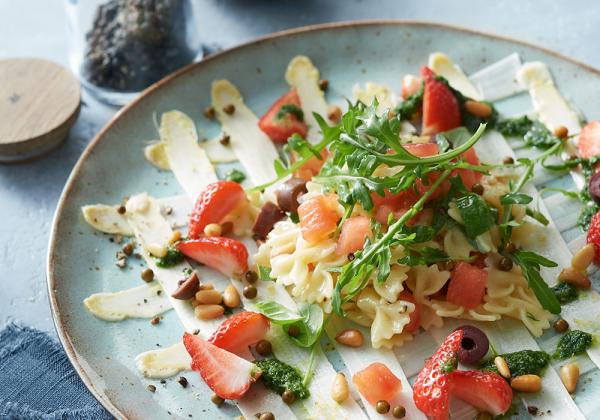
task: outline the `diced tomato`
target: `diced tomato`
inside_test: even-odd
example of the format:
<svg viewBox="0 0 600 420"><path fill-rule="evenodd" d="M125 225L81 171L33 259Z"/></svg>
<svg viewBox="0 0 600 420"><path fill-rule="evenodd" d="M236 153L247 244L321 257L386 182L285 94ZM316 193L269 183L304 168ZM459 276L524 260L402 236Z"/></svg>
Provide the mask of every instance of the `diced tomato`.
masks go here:
<svg viewBox="0 0 600 420"><path fill-rule="evenodd" d="M365 241L367 237L372 237L372 232L370 226L370 221L368 217L364 216L356 216L347 219L344 223L337 244L336 253L342 255L347 255L363 248Z"/></svg>
<svg viewBox="0 0 600 420"><path fill-rule="evenodd" d="M415 305L415 310L409 314L410 321L409 324L405 325L403 330L410 333L414 332L418 330L420 325L421 311L421 307L414 297L409 291L405 290L399 295L398 300L402 300L410 302Z"/></svg>
<svg viewBox="0 0 600 420"><path fill-rule="evenodd" d="M405 149L412 154L419 157L425 157L434 156L439 153L439 149L437 143L422 143L420 144L410 144L404 145ZM426 183L421 179L417 179L415 182L415 186L418 192L418 196L422 195L430 189L432 184L436 181L439 176L439 173L431 173L427 176L428 182ZM449 190L449 183L443 183L429 197L427 201L432 201L442 196Z"/></svg>
<svg viewBox="0 0 600 420"><path fill-rule="evenodd" d="M452 172L452 176L460 176L462 182L468 190L471 190L474 184L479 183L483 175L481 172L479 172L467 169L460 169ZM479 165L480 161L478 157L474 148L469 148L466 152L462 154L462 156L466 162L472 165Z"/></svg>
<svg viewBox="0 0 600 420"><path fill-rule="evenodd" d="M424 157L436 156L439 152L439 148L437 143L412 143L410 144L406 144L402 146L410 153L415 156L423 158Z"/></svg>
<svg viewBox="0 0 600 420"><path fill-rule="evenodd" d="M403 77L402 82L402 89L401 93L404 100L405 99L416 93L421 89L423 82L423 78L410 74L408 74Z"/></svg>
<svg viewBox="0 0 600 420"><path fill-rule="evenodd" d="M340 216L337 211L338 203L334 196L326 196L320 195L303 202L298 208L298 214L303 238L307 241L313 243L317 242L326 238L336 230Z"/></svg>
<svg viewBox="0 0 600 420"><path fill-rule="evenodd" d="M377 362L369 365L369 366L353 375L352 380L354 384L363 397L374 407L378 401L382 400L391 401L402 389L402 383L390 370L386 365Z"/></svg>
<svg viewBox="0 0 600 420"><path fill-rule="evenodd" d="M313 176L317 175L320 171L328 156L328 152L325 148L321 152L322 159L319 159L315 156L310 158L296 171L295 176L310 182ZM294 163L294 155L292 154L291 162Z"/></svg>
<svg viewBox="0 0 600 420"><path fill-rule="evenodd" d="M446 300L451 303L461 306L468 309L472 309L478 306L483 299L487 283L487 271L465 262L458 262L451 275Z"/></svg>
<svg viewBox="0 0 600 420"><path fill-rule="evenodd" d="M424 66L420 71L425 82L423 101L423 134L434 134L450 130L461 125L461 115L458 101L448 86L441 81L435 79L435 75L432 70Z"/></svg>
<svg viewBox="0 0 600 420"><path fill-rule="evenodd" d="M279 98L261 118L258 124L260 128L273 142L280 143L285 143L292 134L296 133L303 137L306 137L308 130L306 123L293 112L280 112L283 106L287 105L301 112L301 106L300 99L295 89L291 89Z"/></svg>

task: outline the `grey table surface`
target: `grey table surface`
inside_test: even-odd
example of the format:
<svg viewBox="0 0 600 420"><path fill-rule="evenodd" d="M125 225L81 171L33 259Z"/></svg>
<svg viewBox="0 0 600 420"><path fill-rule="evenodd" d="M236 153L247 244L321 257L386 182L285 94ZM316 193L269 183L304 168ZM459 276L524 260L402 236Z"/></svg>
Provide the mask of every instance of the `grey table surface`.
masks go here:
<svg viewBox="0 0 600 420"><path fill-rule="evenodd" d="M468 0L439 1L365 0L194 0L203 4L201 34L206 44L230 47L263 34L288 28L324 22L365 19L414 19L448 23L521 39L552 49L596 67L600 67L600 4L589 0L498 0L494 1ZM69 173L86 145L117 110L97 102L84 92L81 114L68 139L61 147L43 158L24 164L0 165L0 327L10 321L18 321L55 334L47 297L45 273L47 246L53 216L59 197ZM67 66L68 58L66 19L62 0L0 0L0 59L11 57L43 57Z"/></svg>

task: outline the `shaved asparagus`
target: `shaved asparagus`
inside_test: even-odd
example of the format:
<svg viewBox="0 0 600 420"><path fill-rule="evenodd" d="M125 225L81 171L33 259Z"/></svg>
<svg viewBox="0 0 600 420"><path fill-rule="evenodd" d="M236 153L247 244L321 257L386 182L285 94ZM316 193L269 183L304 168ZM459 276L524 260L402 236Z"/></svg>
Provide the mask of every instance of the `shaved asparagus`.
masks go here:
<svg viewBox="0 0 600 420"><path fill-rule="evenodd" d="M477 100L481 100L482 98L481 93L474 87L461 69L446 55L442 53L437 52L429 55L429 66L436 75L444 77L452 87L460 92L467 97Z"/></svg>
<svg viewBox="0 0 600 420"><path fill-rule="evenodd" d="M182 371L190 369L191 363L191 358L181 341L173 345L165 348L155 349L139 354L135 359L137 368L146 378L159 379L172 377Z"/></svg>
<svg viewBox="0 0 600 420"><path fill-rule="evenodd" d="M101 204L97 204L93 205L87 205L82 207L82 211L85 221L95 229L105 233L114 234L120 234L128 236L133 235L133 232L123 214L119 213L118 206L112 206Z"/></svg>
<svg viewBox="0 0 600 420"><path fill-rule="evenodd" d="M482 95L482 100L493 101L505 98L513 95L522 91L523 87L517 82L516 76L521 67L521 61L518 53L513 53L503 59L491 64L484 68L469 76L469 80Z"/></svg>
<svg viewBox="0 0 600 420"><path fill-rule="evenodd" d="M233 153L229 147L222 144L222 136L214 139L200 142L197 146L203 149L211 163L229 163L237 161L237 157ZM147 160L158 168L164 170L171 170L168 159L166 149L166 143L162 141L158 141L150 144L144 148L144 154Z"/></svg>
<svg viewBox="0 0 600 420"><path fill-rule="evenodd" d="M89 311L95 316L106 321L121 321L128 318L153 318L171 309L168 299L162 293L161 284L145 285L140 286L115 292L105 292L93 294L84 300L84 304Z"/></svg>

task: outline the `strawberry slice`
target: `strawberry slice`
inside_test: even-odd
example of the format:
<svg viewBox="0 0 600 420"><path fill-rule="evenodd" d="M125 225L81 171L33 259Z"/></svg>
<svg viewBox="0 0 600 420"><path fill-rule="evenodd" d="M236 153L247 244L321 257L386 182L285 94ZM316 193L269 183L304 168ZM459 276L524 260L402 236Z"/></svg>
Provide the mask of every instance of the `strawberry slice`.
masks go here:
<svg viewBox="0 0 600 420"><path fill-rule="evenodd" d="M275 143L285 143L292 134L296 133L305 138L308 130L308 127L304 121L304 117L301 108L300 99L295 89L291 89L278 99L261 118L258 124L261 130Z"/></svg>
<svg viewBox="0 0 600 420"><path fill-rule="evenodd" d="M432 70L424 66L421 70L421 74L424 80L425 84L423 100L423 134L434 134L455 128L461 125L461 114L458 101L447 85L440 80L436 80L435 75Z"/></svg>
<svg viewBox="0 0 600 420"><path fill-rule="evenodd" d="M203 235L204 228L209 224L214 223L220 223L230 214L246 204L247 199L244 190L238 183L231 181L219 181L209 185L202 191L197 200L191 214L188 226L188 236L192 239L196 239Z"/></svg>
<svg viewBox="0 0 600 420"><path fill-rule="evenodd" d="M600 155L600 121L592 121L585 126L580 132L579 137L578 149L580 157L585 158L589 158L595 156Z"/></svg>
<svg viewBox="0 0 600 420"><path fill-rule="evenodd" d="M473 371L455 371L451 373L451 395L456 397L472 405L480 410L488 412L494 416L500 415L504 413L510 408L513 396L512 389L505 379L493 372Z"/></svg>
<svg viewBox="0 0 600 420"><path fill-rule="evenodd" d="M594 260L598 265L600 262L600 212L596 213L591 219L590 225L587 234L587 243L592 243L595 247L595 255Z"/></svg>
<svg viewBox="0 0 600 420"><path fill-rule="evenodd" d="M186 349L192 358L191 369L199 372L202 378L215 394L224 399L239 399L246 393L252 384L257 380L261 373L259 368L255 364L237 356L206 341L195 335L185 333L183 337L183 342Z"/></svg>
<svg viewBox="0 0 600 420"><path fill-rule="evenodd" d="M227 276L239 275L248 270L248 252L244 244L236 240L230 238L213 236L215 237L205 237L177 243L178 249L186 256L198 262L206 265L219 271Z"/></svg>
<svg viewBox="0 0 600 420"><path fill-rule="evenodd" d="M270 326L270 322L263 314L247 311L237 313L226 320L214 331L208 341L213 344L223 349L236 354L240 356L248 355L248 348L264 338Z"/></svg>
<svg viewBox="0 0 600 420"><path fill-rule="evenodd" d="M449 400L451 384L450 377L450 373L456 368L458 361L458 353L463 335L463 330L456 330L447 337L433 356L426 361L425 365L418 375L413 387L413 398L416 406L425 414L436 419L448 419L449 411Z"/></svg>

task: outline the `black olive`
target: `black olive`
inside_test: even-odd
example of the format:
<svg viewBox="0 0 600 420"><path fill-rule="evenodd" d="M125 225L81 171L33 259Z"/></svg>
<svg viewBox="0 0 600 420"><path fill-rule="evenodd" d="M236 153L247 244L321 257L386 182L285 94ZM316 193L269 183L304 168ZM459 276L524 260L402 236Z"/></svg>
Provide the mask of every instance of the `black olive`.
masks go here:
<svg viewBox="0 0 600 420"><path fill-rule="evenodd" d="M464 364L473 365L480 361L487 353L489 349L489 340L483 331L471 325L466 325L456 328L463 330L463 337L461 341L461 345L459 351L459 361Z"/></svg>
<svg viewBox="0 0 600 420"><path fill-rule="evenodd" d="M588 190L591 197L597 204L600 204L600 172L597 172L593 175L592 175L588 184Z"/></svg>
<svg viewBox="0 0 600 420"><path fill-rule="evenodd" d="M300 178L291 178L280 186L276 192L277 203L281 209L286 212L295 213L299 207L298 198L299 196L307 192L306 181Z"/></svg>

